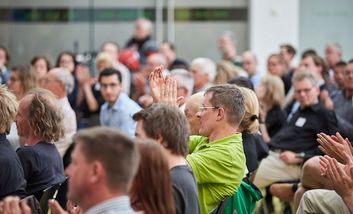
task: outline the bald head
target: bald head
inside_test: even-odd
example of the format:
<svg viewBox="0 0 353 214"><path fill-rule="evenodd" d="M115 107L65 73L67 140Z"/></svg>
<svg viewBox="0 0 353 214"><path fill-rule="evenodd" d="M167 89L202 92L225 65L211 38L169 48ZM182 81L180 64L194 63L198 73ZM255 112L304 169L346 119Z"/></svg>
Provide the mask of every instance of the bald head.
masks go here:
<svg viewBox="0 0 353 214"><path fill-rule="evenodd" d="M184 112L189 123L190 135L198 135L199 133L200 126L199 122L199 118L196 115L196 114L201 106L204 99L204 92L199 92L195 94L194 94L190 97L186 103L185 109Z"/></svg>
<svg viewBox="0 0 353 214"><path fill-rule="evenodd" d="M144 39L152 33L152 22L150 20L143 18L139 19L135 22L135 27L134 38L138 40L142 40Z"/></svg>

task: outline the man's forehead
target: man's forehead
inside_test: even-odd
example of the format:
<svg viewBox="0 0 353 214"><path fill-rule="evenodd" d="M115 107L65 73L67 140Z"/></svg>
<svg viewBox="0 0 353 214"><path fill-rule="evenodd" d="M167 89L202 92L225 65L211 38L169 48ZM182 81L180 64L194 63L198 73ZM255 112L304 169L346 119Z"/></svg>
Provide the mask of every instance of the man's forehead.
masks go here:
<svg viewBox="0 0 353 214"><path fill-rule="evenodd" d="M313 86L312 82L308 79L306 78L303 79L295 82L294 83L294 88L299 87L303 85L306 85L304 86L308 85Z"/></svg>

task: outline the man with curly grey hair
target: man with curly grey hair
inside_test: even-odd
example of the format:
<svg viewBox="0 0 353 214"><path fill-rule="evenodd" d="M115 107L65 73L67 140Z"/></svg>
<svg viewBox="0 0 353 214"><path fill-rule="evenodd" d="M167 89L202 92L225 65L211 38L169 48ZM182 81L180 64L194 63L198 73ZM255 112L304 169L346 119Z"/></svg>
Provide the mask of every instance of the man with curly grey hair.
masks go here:
<svg viewBox="0 0 353 214"><path fill-rule="evenodd" d="M58 151L53 142L57 141L63 136L64 130L62 113L59 108L59 103L52 93L47 90L38 88L30 91L26 94L20 102L15 120L18 132L18 135L24 139L24 146L19 148L17 152L23 167L25 178L27 181L27 185L26 189L28 194L33 194L38 198L40 198L43 190L55 184L63 182L65 180L62 160Z"/></svg>

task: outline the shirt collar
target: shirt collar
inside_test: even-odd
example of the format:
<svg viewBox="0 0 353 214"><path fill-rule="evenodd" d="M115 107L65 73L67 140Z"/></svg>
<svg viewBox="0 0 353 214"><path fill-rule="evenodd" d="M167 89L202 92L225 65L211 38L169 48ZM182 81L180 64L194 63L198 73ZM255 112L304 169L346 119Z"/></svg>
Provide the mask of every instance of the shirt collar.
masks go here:
<svg viewBox="0 0 353 214"><path fill-rule="evenodd" d="M105 213L110 210L114 209L125 210L131 209L130 200L128 196L119 196L121 197L116 197L105 201L93 206L94 207L89 208L85 213L86 214Z"/></svg>

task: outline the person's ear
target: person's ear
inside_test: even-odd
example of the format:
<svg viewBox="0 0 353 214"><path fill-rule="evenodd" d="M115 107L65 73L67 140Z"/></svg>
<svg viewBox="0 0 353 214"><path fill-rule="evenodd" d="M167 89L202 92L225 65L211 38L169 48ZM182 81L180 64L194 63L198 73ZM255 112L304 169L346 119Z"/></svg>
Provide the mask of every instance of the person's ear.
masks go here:
<svg viewBox="0 0 353 214"><path fill-rule="evenodd" d="M216 109L218 111L217 116L217 121L222 120L225 116L225 112L224 108L220 107Z"/></svg>
<svg viewBox="0 0 353 214"><path fill-rule="evenodd" d="M99 181L102 177L104 173L104 168L101 162L97 161L94 161L91 165L90 172L90 174L89 178L88 178L91 183L95 183Z"/></svg>

